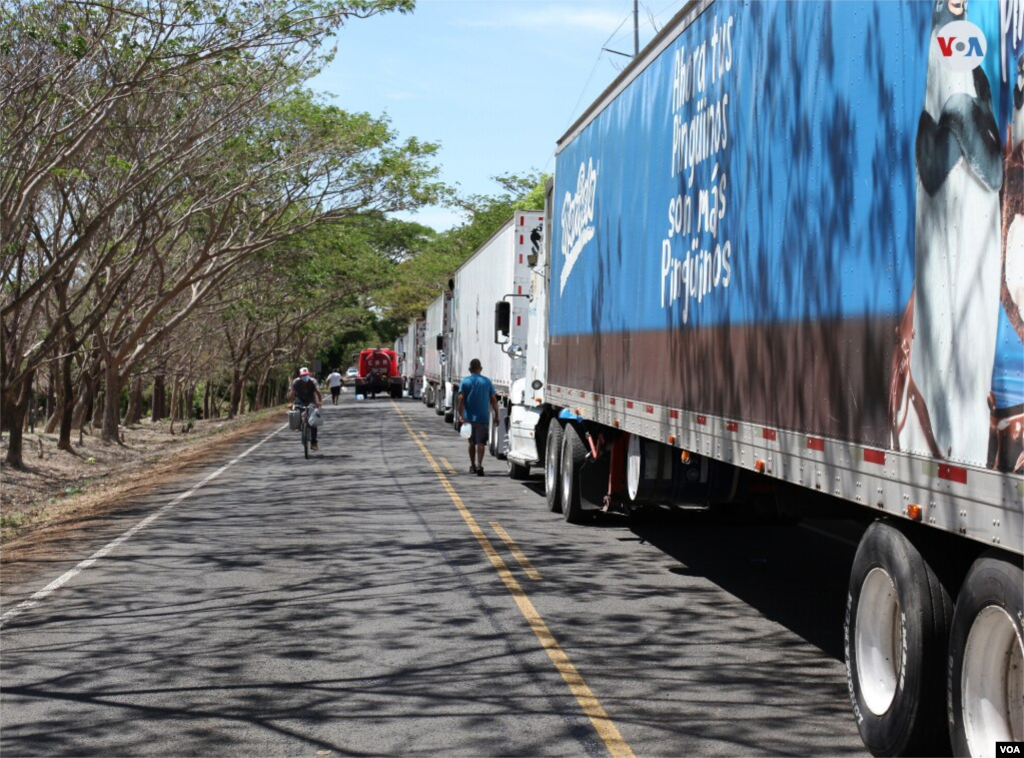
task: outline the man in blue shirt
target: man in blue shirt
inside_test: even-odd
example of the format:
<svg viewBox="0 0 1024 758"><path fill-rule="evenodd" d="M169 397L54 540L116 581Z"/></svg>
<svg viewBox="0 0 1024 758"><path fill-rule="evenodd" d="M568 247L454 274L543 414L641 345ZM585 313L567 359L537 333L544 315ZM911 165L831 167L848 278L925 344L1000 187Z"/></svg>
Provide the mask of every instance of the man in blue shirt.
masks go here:
<svg viewBox="0 0 1024 758"><path fill-rule="evenodd" d="M497 397L490 379L481 374L482 366L480 360L473 358L469 365L470 375L461 381L458 398L457 422L460 427L464 422L470 424L472 429L468 447L471 464L470 473L480 476L484 475L482 464L489 433L489 410L493 409L496 418L498 413Z"/></svg>

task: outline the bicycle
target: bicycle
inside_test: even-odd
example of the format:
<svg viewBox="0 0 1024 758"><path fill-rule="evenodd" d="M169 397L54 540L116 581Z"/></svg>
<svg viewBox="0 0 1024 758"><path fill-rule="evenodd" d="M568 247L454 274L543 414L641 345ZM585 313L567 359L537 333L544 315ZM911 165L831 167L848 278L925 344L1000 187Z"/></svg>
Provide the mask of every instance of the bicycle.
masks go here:
<svg viewBox="0 0 1024 758"><path fill-rule="evenodd" d="M299 429L304 452L305 459L309 459L309 448L311 435L309 421L309 411L310 407L317 407L314 405L304 405L299 403L295 403L294 408L300 411L300 422Z"/></svg>

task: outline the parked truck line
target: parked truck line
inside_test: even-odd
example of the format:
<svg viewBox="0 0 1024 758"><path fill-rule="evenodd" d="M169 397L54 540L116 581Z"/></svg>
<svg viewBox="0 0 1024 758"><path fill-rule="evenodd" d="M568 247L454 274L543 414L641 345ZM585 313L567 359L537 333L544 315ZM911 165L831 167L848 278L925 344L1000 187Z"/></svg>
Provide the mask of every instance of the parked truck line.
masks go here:
<svg viewBox="0 0 1024 758"><path fill-rule="evenodd" d="M1012 295L1024 289L1009 277L1023 259L1024 34L1009 2L977 10L960 3L754 3L701 0L687 4L557 143L554 180L548 184L543 243L495 306L494 339L505 351L511 376L497 427L508 432L508 445L491 445L517 480L543 468L547 506L575 524L602 510L629 513L651 506L742 507L762 520L852 516L871 522L858 547L848 587L844 642L851 707L866 746L877 755L938 754L993 755L997 741L1024 741L1024 476L1024 389L1020 314ZM947 23L969 21L996 54L958 73L938 42ZM469 327L453 318L437 340L440 365ZM510 302L524 293L526 338L509 339ZM458 370L452 365L435 392L450 410ZM448 302L460 304L458 273Z"/></svg>

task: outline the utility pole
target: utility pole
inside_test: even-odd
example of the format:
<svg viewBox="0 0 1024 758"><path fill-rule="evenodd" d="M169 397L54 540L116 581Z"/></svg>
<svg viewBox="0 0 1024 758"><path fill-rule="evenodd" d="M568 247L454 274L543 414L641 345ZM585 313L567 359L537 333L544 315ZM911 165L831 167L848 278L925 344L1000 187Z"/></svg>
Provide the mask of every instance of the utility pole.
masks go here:
<svg viewBox="0 0 1024 758"><path fill-rule="evenodd" d="M634 30L634 59L638 56L639 48L638 16L638 0L633 0Z"/></svg>
<svg viewBox="0 0 1024 758"><path fill-rule="evenodd" d="M634 52L632 56L628 54L607 48L603 46L601 50L625 57L629 57L635 60L638 56L639 50L639 43L638 0L633 0L634 32L633 36L634 40Z"/></svg>

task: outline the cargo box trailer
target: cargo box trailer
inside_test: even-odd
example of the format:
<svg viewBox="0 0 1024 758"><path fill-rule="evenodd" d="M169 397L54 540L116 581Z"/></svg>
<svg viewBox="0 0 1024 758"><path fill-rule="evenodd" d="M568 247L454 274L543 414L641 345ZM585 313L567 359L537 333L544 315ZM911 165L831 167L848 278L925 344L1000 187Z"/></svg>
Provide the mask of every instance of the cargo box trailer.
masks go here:
<svg viewBox="0 0 1024 758"><path fill-rule="evenodd" d="M446 352L449 340L451 293L446 291L433 300L427 307L424 328L425 337L424 346L424 385L421 399L428 407L432 407L439 416L451 411L450 397L446 393L448 385L448 364Z"/></svg>
<svg viewBox="0 0 1024 758"><path fill-rule="evenodd" d="M1024 740L1024 573L1020 564L1024 545L1024 330L1020 311L1024 280L1024 15L1016 3L738 2L690 2L558 141L547 210L550 230L530 284L532 329L524 377L511 387L509 472L517 478L543 466L548 506L574 523L589 512L667 504L711 507L746 499L781 518L798 517L807 502L819 513L858 513L871 522L859 544L849 583L844 638L851 707L865 743L875 754L994 755L996 742Z"/></svg>
<svg viewBox="0 0 1024 758"><path fill-rule="evenodd" d="M492 421L490 444L492 454L504 457L506 418L510 388L513 382L525 375L529 314L530 262L531 246L539 243L539 231L543 213L536 211L519 211L496 232L456 270L453 279L449 394L457 396L459 384L469 373L468 365L474 358L481 361L484 374L491 380L499 400L499 416ZM494 315L499 310L504 314L500 333L493 332Z"/></svg>
<svg viewBox="0 0 1024 758"><path fill-rule="evenodd" d="M401 348L395 347L400 357L400 368L404 386L404 390L410 398L421 399L425 366L425 346L426 324L425 319L417 319L410 323L404 336L400 338Z"/></svg>

